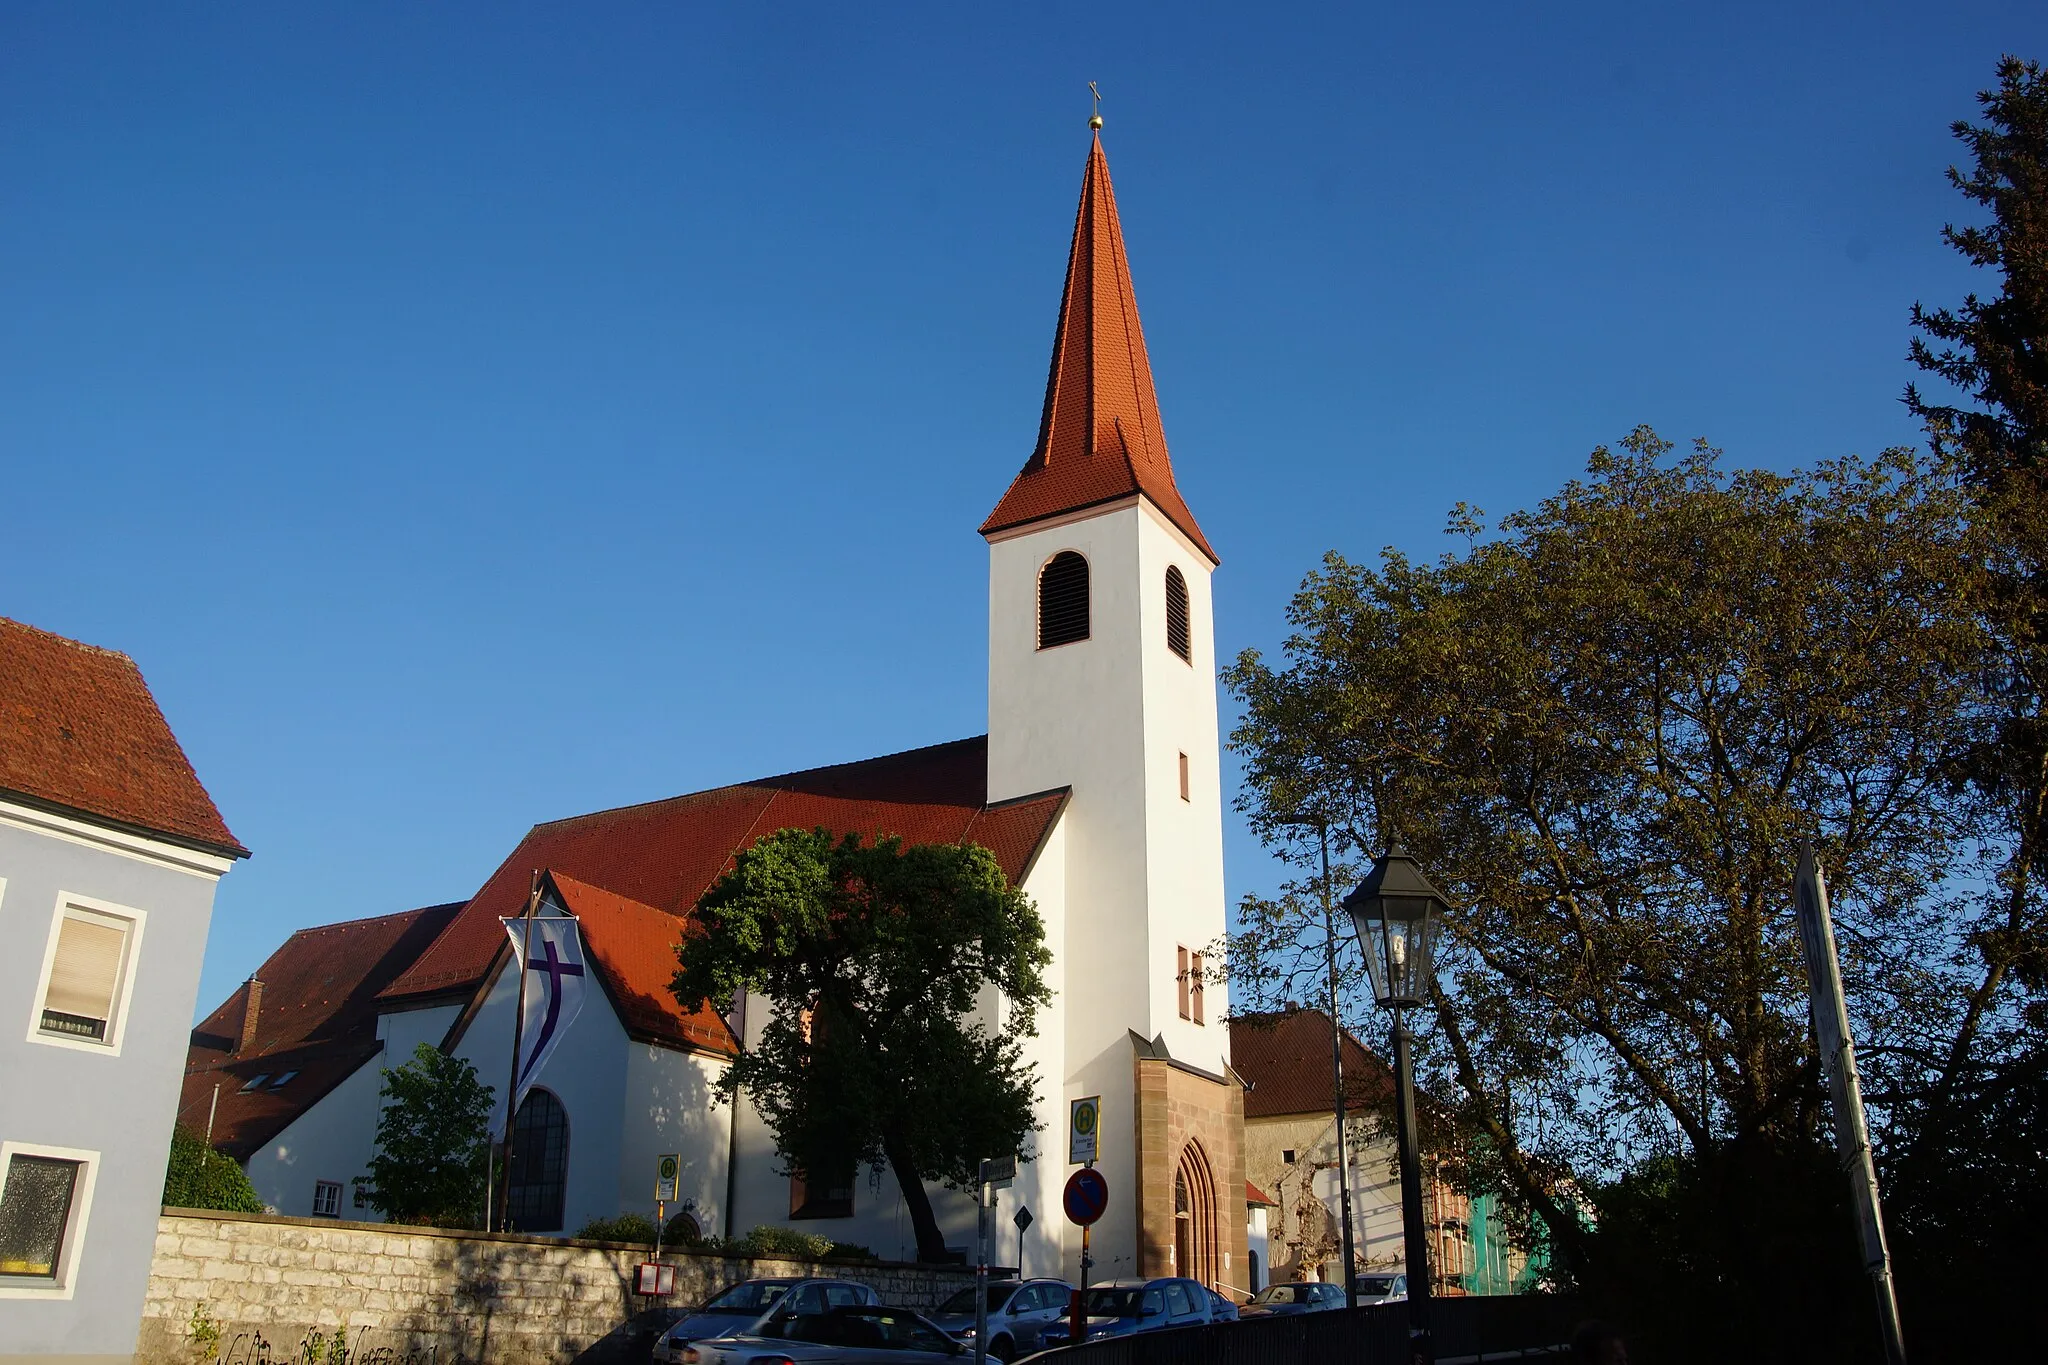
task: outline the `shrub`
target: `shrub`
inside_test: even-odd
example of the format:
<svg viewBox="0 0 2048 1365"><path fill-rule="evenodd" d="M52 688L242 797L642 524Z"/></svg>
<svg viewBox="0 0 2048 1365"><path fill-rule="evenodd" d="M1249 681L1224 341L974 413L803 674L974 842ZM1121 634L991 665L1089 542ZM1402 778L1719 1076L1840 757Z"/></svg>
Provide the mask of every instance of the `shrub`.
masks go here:
<svg viewBox="0 0 2048 1365"><path fill-rule="evenodd" d="M626 1212L610 1218L594 1218L585 1223L575 1235L578 1239L600 1241L653 1245L656 1239L656 1230L652 1220L639 1213Z"/></svg>
<svg viewBox="0 0 2048 1365"><path fill-rule="evenodd" d="M200 1133L181 1125L174 1129L168 1161L162 1202L169 1206L259 1213L265 1210L241 1166L230 1157L209 1147Z"/></svg>

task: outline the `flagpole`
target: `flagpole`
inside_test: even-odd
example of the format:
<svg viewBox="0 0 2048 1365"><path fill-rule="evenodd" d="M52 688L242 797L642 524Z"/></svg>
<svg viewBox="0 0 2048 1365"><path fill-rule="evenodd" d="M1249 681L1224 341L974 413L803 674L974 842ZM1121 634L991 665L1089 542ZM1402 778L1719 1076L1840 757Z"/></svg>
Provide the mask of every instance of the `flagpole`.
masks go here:
<svg viewBox="0 0 2048 1365"><path fill-rule="evenodd" d="M509 1083L507 1091L507 1115L503 1132L502 1149L505 1178L498 1193L497 1231L505 1231L509 1213L509 1199L513 1154L513 1134L516 1112L526 979L525 963L530 959L532 924L540 898L540 871L536 869L532 874L530 893L523 917L522 946L514 964L518 977Z"/></svg>

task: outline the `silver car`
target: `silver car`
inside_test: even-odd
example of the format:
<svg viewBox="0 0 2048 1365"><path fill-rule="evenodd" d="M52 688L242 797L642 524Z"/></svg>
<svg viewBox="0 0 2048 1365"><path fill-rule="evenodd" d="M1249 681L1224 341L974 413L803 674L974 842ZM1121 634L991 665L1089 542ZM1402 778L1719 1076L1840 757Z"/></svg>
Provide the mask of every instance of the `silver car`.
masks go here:
<svg viewBox="0 0 2048 1365"><path fill-rule="evenodd" d="M1407 1289L1405 1273L1393 1272L1389 1273L1367 1273L1354 1276L1352 1287L1354 1303L1361 1306L1384 1303L1406 1301Z"/></svg>
<svg viewBox="0 0 2048 1365"><path fill-rule="evenodd" d="M1005 1362L1039 1351L1046 1327L1064 1318L1068 1311L1073 1288L1064 1280L1045 1278L1020 1281L992 1281L987 1287L988 1355ZM946 1333L972 1348L976 1321L974 1286L962 1288L931 1314L931 1320Z"/></svg>
<svg viewBox="0 0 2048 1365"><path fill-rule="evenodd" d="M684 1350L683 1365L957 1365L967 1348L912 1310L864 1305L786 1319L760 1335L701 1339Z"/></svg>
<svg viewBox="0 0 2048 1365"><path fill-rule="evenodd" d="M821 1314L836 1308L879 1304L880 1298L871 1287L848 1281L789 1277L746 1280L729 1287L699 1308L689 1310L656 1341L650 1354L654 1365L686 1365L688 1349L694 1341L721 1337L752 1336L779 1331L779 1325L801 1314Z"/></svg>

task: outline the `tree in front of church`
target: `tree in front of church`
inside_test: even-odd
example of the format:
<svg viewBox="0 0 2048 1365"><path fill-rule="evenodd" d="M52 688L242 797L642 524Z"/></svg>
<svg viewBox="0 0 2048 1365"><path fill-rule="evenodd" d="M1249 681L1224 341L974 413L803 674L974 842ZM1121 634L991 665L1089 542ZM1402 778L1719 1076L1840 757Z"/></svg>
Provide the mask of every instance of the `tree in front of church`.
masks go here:
<svg viewBox="0 0 2048 1365"><path fill-rule="evenodd" d="M233 1158L209 1146L201 1134L181 1124L175 1127L169 1154L162 1202L165 1206L261 1213L264 1207L242 1167Z"/></svg>
<svg viewBox="0 0 2048 1365"><path fill-rule="evenodd" d="M844 1185L860 1167L891 1169L903 1193L922 1261L944 1260L946 1246L923 1182L929 1177L960 1189L972 1185L981 1159L1017 1152L1032 1130L1037 1076L1022 1056L1022 1040L1035 1032L1036 1011L1051 999L1042 974L1050 959L1039 914L984 847L834 837L829 831L785 829L759 840L699 899L672 989L686 1009L708 1000L725 1009L740 990L767 1000L771 1013L756 1043L741 1053L720 1084L729 1097L743 1089L763 1116L792 1175ZM991 987L1001 995L999 1024L972 1017Z"/></svg>
<svg viewBox="0 0 2048 1365"><path fill-rule="evenodd" d="M368 1165L369 1177L356 1180L366 1202L389 1222L442 1227L478 1227L484 1214L494 1090L480 1081L472 1064L421 1042L410 1061L397 1068L384 1070L376 1148Z"/></svg>

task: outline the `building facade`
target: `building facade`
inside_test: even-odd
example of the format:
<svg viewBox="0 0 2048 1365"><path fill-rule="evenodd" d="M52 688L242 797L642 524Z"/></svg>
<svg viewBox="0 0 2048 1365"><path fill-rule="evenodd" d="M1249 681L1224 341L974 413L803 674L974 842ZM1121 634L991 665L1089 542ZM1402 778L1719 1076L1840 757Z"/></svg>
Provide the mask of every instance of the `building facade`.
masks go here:
<svg viewBox="0 0 2048 1365"><path fill-rule="evenodd" d="M150 1268L185 1044L218 879L247 853L226 828L130 658L0 618L0 934L9 949L0 953L0 1363L127 1361L135 1348Z"/></svg>

